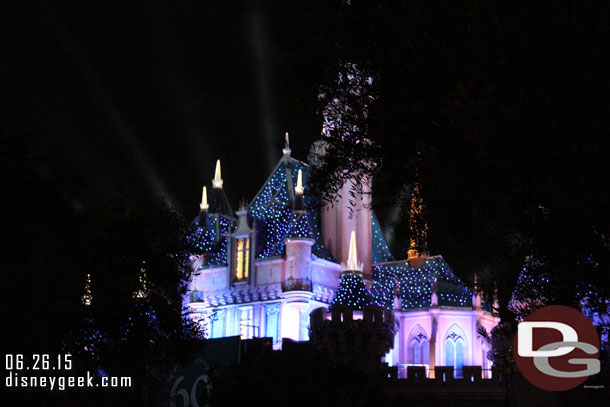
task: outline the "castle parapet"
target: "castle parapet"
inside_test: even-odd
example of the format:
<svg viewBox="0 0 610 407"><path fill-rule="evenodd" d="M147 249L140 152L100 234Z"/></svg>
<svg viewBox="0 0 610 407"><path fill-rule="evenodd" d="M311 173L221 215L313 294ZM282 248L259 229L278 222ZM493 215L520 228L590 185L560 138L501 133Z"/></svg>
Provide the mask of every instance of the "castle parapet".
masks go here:
<svg viewBox="0 0 610 407"><path fill-rule="evenodd" d="M295 291L307 291L312 292L312 286L311 282L309 278L296 278L290 277L283 283L282 288L282 292Z"/></svg>

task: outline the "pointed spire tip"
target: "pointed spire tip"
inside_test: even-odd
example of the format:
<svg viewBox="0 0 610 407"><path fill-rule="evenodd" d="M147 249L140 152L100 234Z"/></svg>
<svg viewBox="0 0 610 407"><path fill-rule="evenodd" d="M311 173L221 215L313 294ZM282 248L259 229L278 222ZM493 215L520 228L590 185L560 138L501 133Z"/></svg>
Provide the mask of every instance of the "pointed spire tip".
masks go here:
<svg viewBox="0 0 610 407"><path fill-rule="evenodd" d="M287 131L285 134L285 145L282 151L284 155L288 155L288 157L291 153L291 151L289 143L289 134Z"/></svg>
<svg viewBox="0 0 610 407"><path fill-rule="evenodd" d="M363 263L358 263L357 254L356 240L355 231L351 231L349 251L347 263L343 264L344 271L362 271L363 267Z"/></svg>
<svg viewBox="0 0 610 407"><path fill-rule="evenodd" d="M212 182L213 182L213 187L216 188L222 188L223 184L223 181L221 177L221 166L219 158L216 163L215 174L215 176Z"/></svg>
<svg viewBox="0 0 610 407"><path fill-rule="evenodd" d="M202 195L202 199L200 205L200 209L203 211L207 211L209 207L209 206L207 198L207 190L206 186L203 186Z"/></svg>
<svg viewBox="0 0 610 407"><path fill-rule="evenodd" d="M300 169L298 170L297 179L297 183L295 187L295 193L299 195L302 195L304 191L304 188L302 182L302 170Z"/></svg>

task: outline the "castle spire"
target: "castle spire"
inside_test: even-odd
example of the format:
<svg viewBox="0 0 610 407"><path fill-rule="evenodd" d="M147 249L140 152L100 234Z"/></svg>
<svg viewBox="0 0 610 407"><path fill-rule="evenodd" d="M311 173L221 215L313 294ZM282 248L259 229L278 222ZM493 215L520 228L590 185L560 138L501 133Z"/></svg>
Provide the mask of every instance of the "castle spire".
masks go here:
<svg viewBox="0 0 610 407"><path fill-rule="evenodd" d="M234 218L235 215L232 210L223 188L223 180L221 174L221 167L220 160L217 160L215 170L215 175L212 183L213 187L210 193L209 206L209 212L212 214L221 214L227 217Z"/></svg>
<svg viewBox="0 0 610 407"><path fill-rule="evenodd" d="M207 198L207 190L206 186L203 186L202 195L202 199L200 205L200 209L203 211L207 211L209 207L209 206Z"/></svg>
<svg viewBox="0 0 610 407"><path fill-rule="evenodd" d="M358 263L357 256L356 240L355 231L352 231L351 233L349 251L347 263L343 263L343 271L358 271L362 272L363 267L363 263Z"/></svg>
<svg viewBox="0 0 610 407"><path fill-rule="evenodd" d="M302 170L300 169L298 170L297 179L297 184L295 188L295 193L298 195L302 195L304 191L304 188L302 184Z"/></svg>
<svg viewBox="0 0 610 407"><path fill-rule="evenodd" d="M415 182L411 191L411 197L409 213L409 222L410 238L408 254L408 258L414 258L426 253L427 247L427 224L424 217L424 204L420 188L419 182Z"/></svg>
<svg viewBox="0 0 610 407"><path fill-rule="evenodd" d="M357 310L361 310L366 306L370 305L373 301L370 293L364 283L362 275L363 263L358 263L356 245L356 240L355 231L351 231L351 235L348 259L347 263L342 263L342 267L343 271L339 285L331 302L330 306L331 312L335 305L342 305Z"/></svg>
<svg viewBox="0 0 610 407"><path fill-rule="evenodd" d="M215 174L215 176L213 180L212 180L214 189L215 188L222 188L223 186L223 181L221 177L221 169L220 160L218 159L216 163Z"/></svg>
<svg viewBox="0 0 610 407"><path fill-rule="evenodd" d="M290 146L289 143L289 134L287 131L285 134L285 145L282 151L285 156L290 156L291 152Z"/></svg>

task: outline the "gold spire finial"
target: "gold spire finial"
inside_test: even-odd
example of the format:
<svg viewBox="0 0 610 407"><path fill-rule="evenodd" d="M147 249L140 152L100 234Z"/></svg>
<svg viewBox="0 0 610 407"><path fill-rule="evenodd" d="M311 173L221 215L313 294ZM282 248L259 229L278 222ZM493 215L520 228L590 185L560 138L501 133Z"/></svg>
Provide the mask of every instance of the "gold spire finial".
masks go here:
<svg viewBox="0 0 610 407"><path fill-rule="evenodd" d="M223 184L223 181L221 177L221 169L220 160L217 160L215 171L215 176L212 182L213 182L213 187L216 188L222 188Z"/></svg>
<svg viewBox="0 0 610 407"><path fill-rule="evenodd" d="M300 169L298 170L297 179L297 183L295 189L296 194L301 195L303 194L304 190L304 188L302 184L302 170Z"/></svg>
<svg viewBox="0 0 610 407"><path fill-rule="evenodd" d="M208 201L207 198L207 189L204 185L203 187L202 194L202 199L200 205L200 209L203 211L207 211L209 207Z"/></svg>
<svg viewBox="0 0 610 407"><path fill-rule="evenodd" d="M410 257L416 257L421 254L426 252L427 248L427 224L424 219L424 205L419 183L418 181L412 186L409 214L409 221L410 237L408 255Z"/></svg>

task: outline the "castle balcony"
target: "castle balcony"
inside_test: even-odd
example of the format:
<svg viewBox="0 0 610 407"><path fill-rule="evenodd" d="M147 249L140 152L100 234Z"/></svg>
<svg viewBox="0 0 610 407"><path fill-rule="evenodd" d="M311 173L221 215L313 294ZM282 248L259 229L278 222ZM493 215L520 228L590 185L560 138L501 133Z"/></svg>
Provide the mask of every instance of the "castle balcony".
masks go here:
<svg viewBox="0 0 610 407"><path fill-rule="evenodd" d="M311 280L307 278L302 279L298 279L290 277L282 284L282 292L295 291L305 291L312 292L312 287Z"/></svg>

